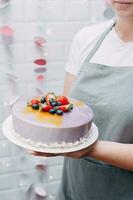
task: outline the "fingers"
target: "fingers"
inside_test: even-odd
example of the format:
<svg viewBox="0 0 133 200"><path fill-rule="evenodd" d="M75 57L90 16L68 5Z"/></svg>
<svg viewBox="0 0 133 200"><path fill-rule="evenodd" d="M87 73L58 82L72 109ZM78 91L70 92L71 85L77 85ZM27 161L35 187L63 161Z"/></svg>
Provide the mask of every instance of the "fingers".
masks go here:
<svg viewBox="0 0 133 200"><path fill-rule="evenodd" d="M59 153L61 154L54 153L56 154L52 153L46 153L34 151L29 150L29 152L28 150L29 154L36 156L48 157L52 157L61 156L69 157L73 158L78 159L88 154L88 151L92 150L90 149L92 148L87 149L89 148L85 148L85 149L73 152L67 153Z"/></svg>
<svg viewBox="0 0 133 200"><path fill-rule="evenodd" d="M49 157L53 157L61 155L59 154L49 153L45 153L33 151L29 150L31 151L28 151L29 154L36 156Z"/></svg>

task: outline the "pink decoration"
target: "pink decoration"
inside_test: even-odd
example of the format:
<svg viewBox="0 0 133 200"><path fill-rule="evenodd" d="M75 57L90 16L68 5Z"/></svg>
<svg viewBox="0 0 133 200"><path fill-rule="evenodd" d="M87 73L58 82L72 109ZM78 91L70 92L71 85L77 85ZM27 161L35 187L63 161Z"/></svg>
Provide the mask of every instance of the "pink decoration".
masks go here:
<svg viewBox="0 0 133 200"><path fill-rule="evenodd" d="M47 70L46 69L45 67L39 67L35 69L34 68L34 72L39 73L43 73Z"/></svg>
<svg viewBox="0 0 133 200"><path fill-rule="evenodd" d="M37 36L37 37L34 38L34 41L36 45L40 47L44 47L44 46L46 42L46 40L42 37Z"/></svg>
<svg viewBox="0 0 133 200"><path fill-rule="evenodd" d="M45 79L44 75L39 75L35 77L37 78L36 79L39 81L41 81Z"/></svg>
<svg viewBox="0 0 133 200"><path fill-rule="evenodd" d="M36 169L42 172L46 171L46 165L41 164L37 164L36 167Z"/></svg>
<svg viewBox="0 0 133 200"><path fill-rule="evenodd" d="M13 36L14 32L12 28L8 26L4 26L0 28L0 32L3 36L7 36L8 37Z"/></svg>
<svg viewBox="0 0 133 200"><path fill-rule="evenodd" d="M48 62L44 59L38 59L34 61L35 64L40 65L46 65L47 63Z"/></svg>
<svg viewBox="0 0 133 200"><path fill-rule="evenodd" d="M3 41L5 45L8 45L13 43L13 36L14 32L12 28L8 26L4 26L0 27L0 34L2 35Z"/></svg>

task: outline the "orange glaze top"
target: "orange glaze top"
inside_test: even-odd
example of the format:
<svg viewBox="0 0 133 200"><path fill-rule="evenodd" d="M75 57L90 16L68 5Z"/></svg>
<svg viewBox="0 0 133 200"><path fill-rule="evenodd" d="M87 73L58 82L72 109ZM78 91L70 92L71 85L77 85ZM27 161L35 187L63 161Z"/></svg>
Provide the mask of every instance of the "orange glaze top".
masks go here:
<svg viewBox="0 0 133 200"><path fill-rule="evenodd" d="M32 109L33 108L29 106L27 107L22 111L24 115L25 114L34 114L35 117L37 121L42 122L44 122L58 126L61 126L63 121L63 116L61 116L54 114L53 115L47 112L41 111L36 110Z"/></svg>

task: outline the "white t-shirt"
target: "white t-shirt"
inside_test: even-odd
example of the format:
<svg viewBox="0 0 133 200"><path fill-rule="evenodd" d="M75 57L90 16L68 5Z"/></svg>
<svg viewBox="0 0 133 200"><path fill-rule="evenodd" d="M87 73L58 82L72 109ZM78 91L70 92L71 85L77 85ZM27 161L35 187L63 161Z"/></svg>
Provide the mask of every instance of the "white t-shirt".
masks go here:
<svg viewBox="0 0 133 200"><path fill-rule="evenodd" d="M113 67L126 66L133 66L133 42L123 42L119 37L115 31L114 27L107 35L97 51L90 61L90 62L94 63L101 64ZM101 35L110 25L114 23L114 19L113 19L106 22L103 22L99 24L86 27L79 31L74 38L71 48L68 61L66 67L66 71L76 76L82 64L87 56L98 40Z"/></svg>

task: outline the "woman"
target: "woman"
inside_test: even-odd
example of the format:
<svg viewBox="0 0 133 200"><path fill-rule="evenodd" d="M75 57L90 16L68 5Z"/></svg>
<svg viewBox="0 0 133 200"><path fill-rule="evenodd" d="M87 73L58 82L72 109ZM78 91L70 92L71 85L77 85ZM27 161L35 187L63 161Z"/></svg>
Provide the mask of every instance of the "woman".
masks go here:
<svg viewBox="0 0 133 200"><path fill-rule="evenodd" d="M90 149L89 147L81 151L65 154L66 157L64 163L63 175L60 190L58 194L57 200L129 200L133 199L133 58L132 54L133 50L133 0L109 0L110 4L116 13L117 17L116 19L111 21L85 28L77 34L73 42L69 59L66 69L67 73L64 88L64 94L85 101L93 110L95 115L94 120L99 129L99 139ZM54 156L51 154L40 154L36 152L33 152L34 155L49 156Z"/></svg>

